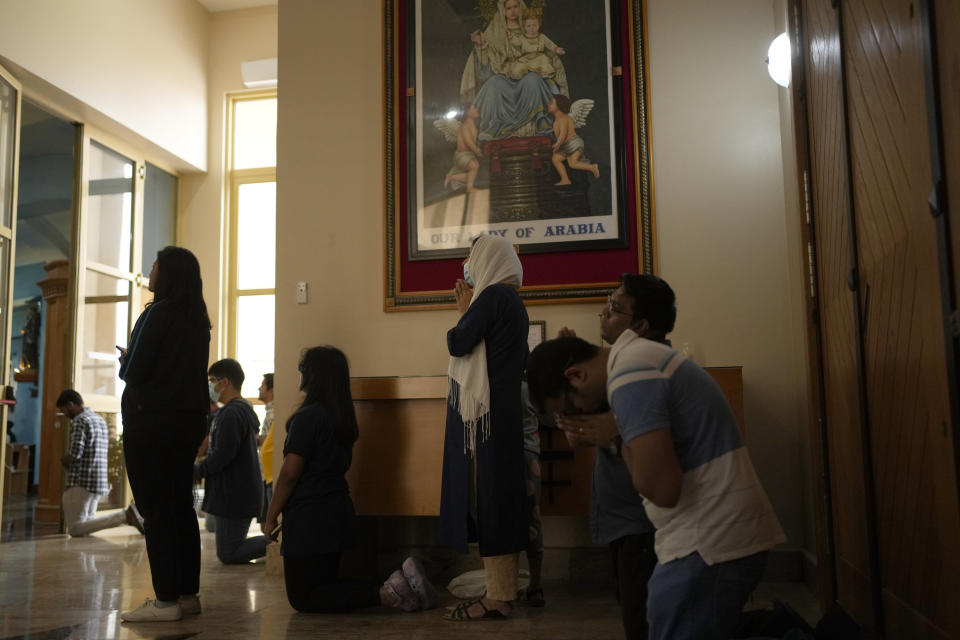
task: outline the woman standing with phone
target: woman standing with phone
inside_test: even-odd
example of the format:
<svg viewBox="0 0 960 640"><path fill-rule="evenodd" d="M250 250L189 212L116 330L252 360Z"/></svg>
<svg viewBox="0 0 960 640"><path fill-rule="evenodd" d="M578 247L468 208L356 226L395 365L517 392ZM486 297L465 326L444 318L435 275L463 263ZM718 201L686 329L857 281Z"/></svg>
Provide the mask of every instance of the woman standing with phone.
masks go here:
<svg viewBox="0 0 960 640"><path fill-rule="evenodd" d="M147 551L156 599L147 599L141 607L120 613L123 622L178 621L184 614L199 613L200 536L193 501L193 464L197 449L205 434L208 409L207 365L211 326L203 298L199 264L195 256L185 248L169 246L159 251L150 274L148 287L155 297L135 323L127 350L120 348L120 377L126 384L122 397L123 445L127 472L137 506L143 516Z"/></svg>

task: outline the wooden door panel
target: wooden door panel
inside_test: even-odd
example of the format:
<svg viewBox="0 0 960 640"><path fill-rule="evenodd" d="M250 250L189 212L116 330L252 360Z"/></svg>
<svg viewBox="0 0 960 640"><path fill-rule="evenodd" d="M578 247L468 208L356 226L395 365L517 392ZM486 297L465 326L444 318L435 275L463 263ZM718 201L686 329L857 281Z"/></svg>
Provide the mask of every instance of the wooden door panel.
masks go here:
<svg viewBox="0 0 960 640"><path fill-rule="evenodd" d="M943 147L943 169L945 176L947 199L950 210L951 236L949 240L952 251L953 266L954 302L960 305L960 110L957 106L960 102L960 36L960 3L955 0L936 0L932 3L935 15L935 31L938 68L938 83L940 95L941 139ZM937 495L940 502L937 506L938 513L946 512L957 504L956 499L949 491L939 491ZM938 539L956 541L957 535L950 522L938 522ZM960 598L953 594L953 604L947 603L948 596L941 599L941 606L955 607ZM960 425L953 424L954 437ZM960 463L954 456L953 465ZM953 452L957 452L957 445L955 441Z"/></svg>
<svg viewBox="0 0 960 640"><path fill-rule="evenodd" d="M860 426L861 420L858 391L855 314L847 279L853 266L848 211L842 82L837 16L829 0L813 0L805 5L804 15L806 39L809 44L806 63L807 100L811 154L811 177L817 256L825 391L823 400L827 424L837 593L836 598L861 624L868 625L872 618L868 548L865 542L868 532Z"/></svg>
<svg viewBox="0 0 960 640"><path fill-rule="evenodd" d="M930 620L917 615L916 610L909 604L897 598L889 590L884 590L883 597L883 604L885 620L885 637L892 639L926 639L949 640L957 637L940 628Z"/></svg>
<svg viewBox="0 0 960 640"><path fill-rule="evenodd" d="M954 290L955 300L960 301L960 111L957 107L960 102L960 36L960 3L955 0L936 0L934 4L936 19L937 48L939 68L940 94L940 110L942 121L942 138L944 146L944 159L948 200L952 211L951 224L951 240L954 274Z"/></svg>
<svg viewBox="0 0 960 640"><path fill-rule="evenodd" d="M849 0L842 2L853 187L862 302L865 313L865 366L885 620L889 637L956 637L960 630L960 536L954 468L949 411L935 225L926 205L931 183L919 9L909 0Z"/></svg>

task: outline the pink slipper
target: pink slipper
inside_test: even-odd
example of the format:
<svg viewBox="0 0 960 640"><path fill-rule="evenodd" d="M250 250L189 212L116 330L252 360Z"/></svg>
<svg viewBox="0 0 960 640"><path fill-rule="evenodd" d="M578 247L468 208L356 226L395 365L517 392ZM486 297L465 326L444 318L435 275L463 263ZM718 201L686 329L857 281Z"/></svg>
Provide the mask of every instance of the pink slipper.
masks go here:
<svg viewBox="0 0 960 640"><path fill-rule="evenodd" d="M422 565L419 560L413 557L409 557L402 563L402 571L407 581L415 593L419 601L420 608L424 610L431 609L437 606L437 593L435 588L426 576L425 572Z"/></svg>
<svg viewBox="0 0 960 640"><path fill-rule="evenodd" d="M420 606L419 599L401 570L395 570L385 582L384 585L394 600L391 604L394 608L399 608L407 612L416 611Z"/></svg>

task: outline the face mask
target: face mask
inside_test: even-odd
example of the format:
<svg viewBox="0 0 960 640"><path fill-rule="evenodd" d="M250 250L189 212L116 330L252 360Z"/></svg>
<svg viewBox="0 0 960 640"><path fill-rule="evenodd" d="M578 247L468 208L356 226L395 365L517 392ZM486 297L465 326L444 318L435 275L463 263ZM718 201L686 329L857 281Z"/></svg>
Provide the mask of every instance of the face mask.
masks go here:
<svg viewBox="0 0 960 640"><path fill-rule="evenodd" d="M471 287L476 285L475 284L470 275L468 265L469 267L469 262L463 262L463 273L464 279Z"/></svg>
<svg viewBox="0 0 960 640"><path fill-rule="evenodd" d="M215 390L216 383L208 380L208 387L209 395L211 402L218 402L220 393Z"/></svg>

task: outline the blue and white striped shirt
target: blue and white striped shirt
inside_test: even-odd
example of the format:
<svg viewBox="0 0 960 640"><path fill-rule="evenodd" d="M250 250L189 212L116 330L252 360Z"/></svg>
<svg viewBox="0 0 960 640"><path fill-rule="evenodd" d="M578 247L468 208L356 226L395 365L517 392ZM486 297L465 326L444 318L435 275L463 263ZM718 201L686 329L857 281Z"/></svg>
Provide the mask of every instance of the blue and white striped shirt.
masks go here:
<svg viewBox="0 0 960 640"><path fill-rule="evenodd" d="M682 488L678 504L672 508L660 508L648 500L644 501L648 516L656 528L656 553L661 564L697 551L709 565L743 557L766 550L787 540L767 496L757 477L732 411L720 387L706 371L668 346L641 338L631 331L625 331L612 347L607 364L607 393L624 444L649 432L665 428L670 429L676 455L683 472Z"/></svg>

